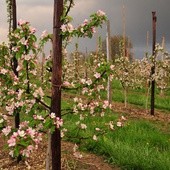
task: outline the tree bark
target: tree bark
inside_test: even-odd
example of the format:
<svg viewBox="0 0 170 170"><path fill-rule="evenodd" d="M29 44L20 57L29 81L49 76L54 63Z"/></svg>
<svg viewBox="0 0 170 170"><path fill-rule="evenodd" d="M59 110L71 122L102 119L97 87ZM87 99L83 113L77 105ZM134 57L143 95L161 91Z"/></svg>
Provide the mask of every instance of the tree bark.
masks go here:
<svg viewBox="0 0 170 170"><path fill-rule="evenodd" d="M153 64L152 62L153 66L151 68L151 76L155 74L155 59L156 61L155 52L156 36L156 20L157 20L156 16L156 12L152 12L152 19L153 35L153 44L152 48L153 62L152 60ZM155 99L155 80L152 80L151 83L151 113L149 114L154 115Z"/></svg>
<svg viewBox="0 0 170 170"><path fill-rule="evenodd" d="M51 108L51 112L55 113L57 117L61 118L61 86L62 66L62 42L61 29L60 29L62 24L61 17L63 13L63 0L54 0L54 7L53 26L53 58L52 63L53 61L52 68L52 91ZM60 130L56 128L54 132L52 133L51 138L51 143L52 161L52 170L61 170L61 141Z"/></svg>

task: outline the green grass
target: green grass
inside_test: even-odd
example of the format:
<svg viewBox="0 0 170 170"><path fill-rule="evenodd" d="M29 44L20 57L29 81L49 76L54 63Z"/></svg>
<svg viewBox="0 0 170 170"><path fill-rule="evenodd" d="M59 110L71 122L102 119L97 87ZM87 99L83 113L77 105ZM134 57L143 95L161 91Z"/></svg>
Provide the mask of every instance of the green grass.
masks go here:
<svg viewBox="0 0 170 170"><path fill-rule="evenodd" d="M81 141L81 145L80 150L93 152L100 155L104 155L108 162L112 164L115 164L119 166L123 169L130 170L153 170L170 170L170 135L163 132L153 123L143 120L130 120L124 128L118 128L114 131L110 131L102 137L96 142L91 138ZM102 128L107 121L114 120L119 116L116 114L110 114L99 120L98 118L94 117L90 119L90 118L85 122L88 126L87 130L79 133L79 137L91 136L93 131L96 126ZM78 143L80 142L77 138L74 138L77 135L77 130L75 130L75 122L79 120L77 116L67 115L65 123L70 132L69 135L73 137L73 138L68 138L67 140Z"/></svg>
<svg viewBox="0 0 170 170"><path fill-rule="evenodd" d="M137 105L142 107L145 108L146 104L146 100L147 98L146 93L146 89L142 88L137 88L139 89L129 89L127 95L127 101L128 103ZM170 90L168 90L164 91L164 96L162 96L161 97L160 92L157 88L155 91L155 108L158 109L166 111L170 111ZM114 80L112 83L112 100L114 101L123 103L124 101L124 96L122 87L119 81L118 80ZM107 95L106 92L103 92L101 95L103 99L105 99ZM148 108L150 105L150 96L149 94L148 103Z"/></svg>
<svg viewBox="0 0 170 170"><path fill-rule="evenodd" d="M91 152L95 153L99 155L103 155L110 164L118 165L121 169L126 170L170 170L170 135L169 131L170 125L166 125L166 129L164 126L164 122L160 122L144 120L140 118L137 120L132 119L127 121L126 127L120 128L115 127L115 131L109 131L107 128L107 134L99 138L98 141L94 141L92 138L95 127L105 128L105 124L112 120L116 122L117 118L121 115L115 113L113 114L106 114L106 116L99 120L97 117L92 117L88 119L83 123L87 124L88 128L84 131L80 131L76 129L75 122L79 121L79 117L74 115L66 115L64 119L65 119L65 124L69 131L69 138L64 139L80 144L80 149L83 151ZM146 100L146 93L145 89L129 89L128 94L128 103L140 106L145 108ZM158 89L156 89L155 108L165 111L169 115L170 107L170 90L165 91L164 96L161 96ZM113 93L112 101L120 102L124 103L124 97L121 85L118 81L114 81L112 85ZM106 100L106 92L102 92L101 97ZM84 138L89 138L84 140L80 140L76 137ZM148 109L150 104L150 98L148 98Z"/></svg>

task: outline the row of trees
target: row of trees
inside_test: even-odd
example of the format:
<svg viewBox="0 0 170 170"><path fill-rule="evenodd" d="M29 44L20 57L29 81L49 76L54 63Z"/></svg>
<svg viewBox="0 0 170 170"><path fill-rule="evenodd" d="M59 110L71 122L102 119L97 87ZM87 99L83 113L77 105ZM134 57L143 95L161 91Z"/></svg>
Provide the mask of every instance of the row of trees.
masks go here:
<svg viewBox="0 0 170 170"><path fill-rule="evenodd" d="M154 80L156 81L156 85L162 95L165 90L169 88L169 77L170 79L169 70L170 72L169 64L170 60L169 55L161 46L157 45L155 51L155 55L153 56L147 56L145 57L141 60L136 60L130 61L127 57L123 56L123 50L120 54L115 60L110 62L110 67L112 71L110 71L108 76L110 76L111 80L119 80L120 83L124 92L123 92L125 96L125 107L127 104L127 95L128 89L142 88L147 90L147 98L149 97L149 93L151 86L151 81ZM68 81L74 80L74 82L78 82L83 78L85 78L88 74L88 77L93 75L95 71L96 67L96 62L101 65L103 62L106 63L106 57L102 50L102 48L99 44L99 49L96 54L96 52L91 53L91 55L86 57L87 58L83 57L83 54L78 52L76 47L76 51L72 53L72 61L68 60L67 62L67 56L65 56L65 62L64 69L66 72L66 76L65 74L64 80L70 80ZM151 69L153 65L153 59L157 59L155 61L155 74L151 75ZM146 100L146 104L147 106L147 102Z"/></svg>

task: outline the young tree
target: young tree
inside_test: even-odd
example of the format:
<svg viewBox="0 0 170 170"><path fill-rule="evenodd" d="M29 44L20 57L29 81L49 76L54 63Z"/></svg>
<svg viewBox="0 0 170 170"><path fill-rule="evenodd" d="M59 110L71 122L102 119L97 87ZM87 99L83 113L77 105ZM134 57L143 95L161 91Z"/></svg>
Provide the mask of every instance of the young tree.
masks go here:
<svg viewBox="0 0 170 170"><path fill-rule="evenodd" d="M123 42L123 36L121 35L113 35L115 36L111 36L111 49L112 59L113 61L120 56L121 56L123 45L122 46ZM129 60L132 60L133 58L133 53L131 51L133 47L131 40L127 37L126 36L125 43L126 43L125 56L129 58ZM105 40L101 43L103 44L102 47L103 52L107 53L106 52L106 40Z"/></svg>
<svg viewBox="0 0 170 170"><path fill-rule="evenodd" d="M52 91L51 108L51 112L55 113L57 117L61 118L61 87L62 81L61 83L62 69L62 43L61 28L60 30L62 23L61 19L63 12L63 0L54 0L54 7L53 26L53 43L52 70ZM55 131L52 133L51 137L51 141L52 161L52 170L60 170L61 168L61 139L60 130L56 128L55 127Z"/></svg>

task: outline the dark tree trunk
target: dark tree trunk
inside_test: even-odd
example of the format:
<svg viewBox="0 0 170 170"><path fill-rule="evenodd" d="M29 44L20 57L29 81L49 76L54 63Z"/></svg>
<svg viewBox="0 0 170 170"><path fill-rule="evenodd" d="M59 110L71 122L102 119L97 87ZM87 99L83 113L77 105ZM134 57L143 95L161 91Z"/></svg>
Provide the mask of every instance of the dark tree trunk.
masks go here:
<svg viewBox="0 0 170 170"><path fill-rule="evenodd" d="M156 12L152 12L153 32L153 45L152 49L153 61L152 60L153 64L153 65L151 69L151 76L154 75L155 71L155 61L156 59L155 52L156 36ZM152 80L151 83L151 113L149 114L154 115L155 98L155 80Z"/></svg>
<svg viewBox="0 0 170 170"><path fill-rule="evenodd" d="M11 2L12 6L12 29L14 32L17 28L17 13L16 4L16 0L12 0L12 4ZM18 109L15 109L15 128L17 128L18 130L20 123L20 115ZM18 65L18 62L15 56L13 56L12 67L13 65L13 70L14 74L18 77L18 73L17 69ZM17 158L17 159L18 164L21 160L21 156L20 154ZM14 45L13 43L12 46Z"/></svg>
<svg viewBox="0 0 170 170"><path fill-rule="evenodd" d="M14 31L17 27L17 15L16 4L16 0L12 0L12 10L13 16L12 17L13 23L12 21L13 25L13 29Z"/></svg>
<svg viewBox="0 0 170 170"><path fill-rule="evenodd" d="M53 56L52 75L52 91L51 108L51 112L55 113L57 117L61 118L61 86L62 66L62 39L60 27L61 27L62 23L60 19L62 15L63 11L63 0L54 0L54 9L53 28ZM60 130L56 128L54 132L51 137L51 142L52 160L52 170L61 170L61 141Z"/></svg>
<svg viewBox="0 0 170 170"><path fill-rule="evenodd" d="M15 31L17 27L17 14L16 10L17 12L16 7L16 0L12 0L12 4L11 2L12 6L12 30ZM18 71L16 70L18 66L18 62L15 56L13 56L12 67L13 65L13 70L14 74L18 77ZM20 120L20 118L19 114L17 110L15 110L16 114L15 112L16 116L15 117L15 127L18 128L19 128ZM14 45L13 43L12 46Z"/></svg>

